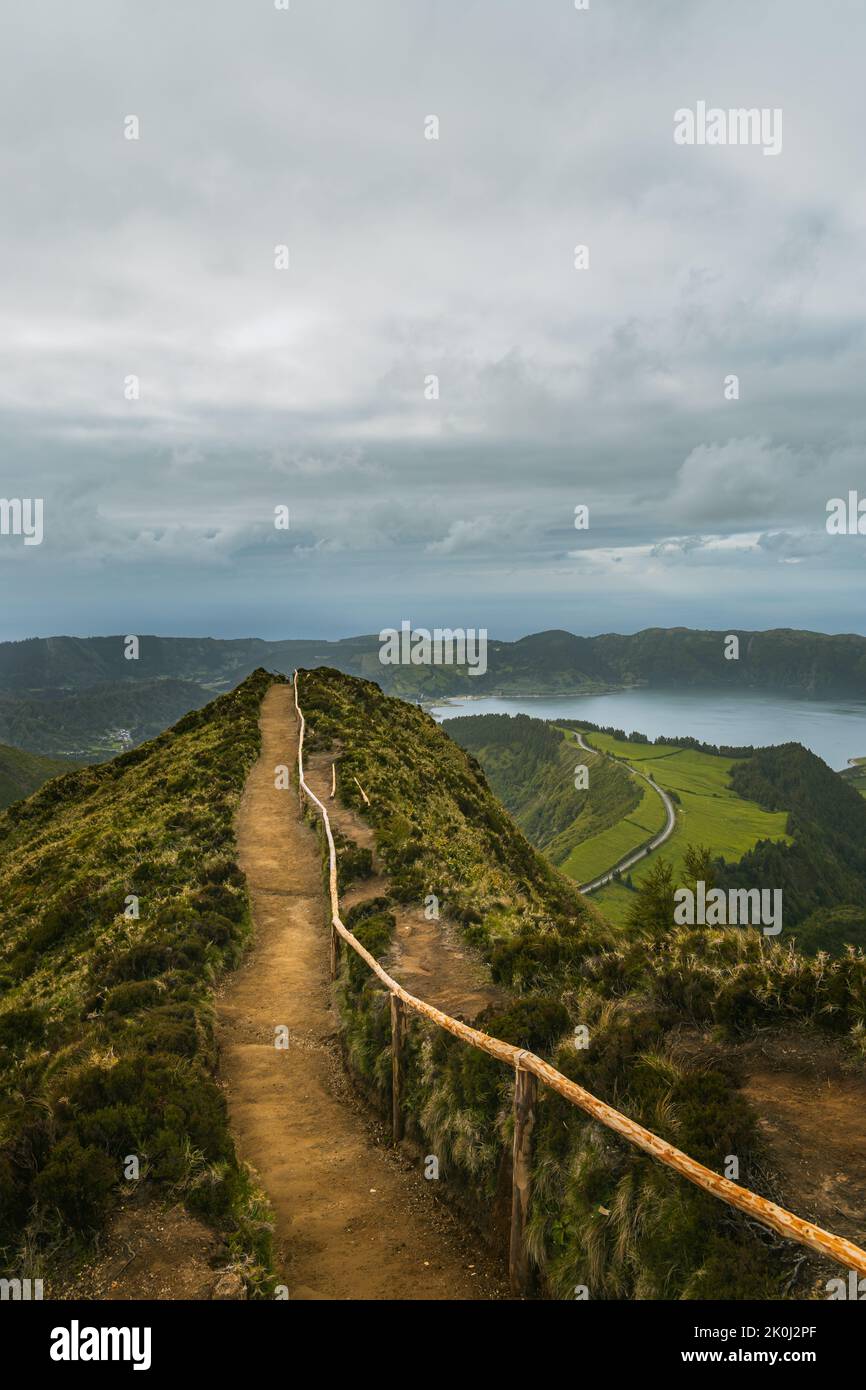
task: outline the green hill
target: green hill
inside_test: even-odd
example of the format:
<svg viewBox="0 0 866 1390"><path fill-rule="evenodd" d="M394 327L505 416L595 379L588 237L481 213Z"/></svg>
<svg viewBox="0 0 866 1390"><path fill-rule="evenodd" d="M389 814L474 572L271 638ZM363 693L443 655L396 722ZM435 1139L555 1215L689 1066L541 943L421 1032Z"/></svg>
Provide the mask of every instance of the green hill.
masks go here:
<svg viewBox="0 0 866 1390"><path fill-rule="evenodd" d="M248 769L257 754L259 704L273 677L258 671L234 691L186 717L155 740L102 765L70 772L0 814L0 1168L0 1244L6 1268L20 1274L25 1255L31 1269L60 1250L68 1258L99 1229L114 1207L128 1154L139 1157L142 1177L224 1230L226 1240L247 1254L253 1283L268 1262L266 1229L256 1225L257 1199L236 1159L221 1092L215 1082L210 997L218 973L238 960L249 928L245 883L234 859L233 816Z"/></svg>
<svg viewBox="0 0 866 1390"><path fill-rule="evenodd" d="M81 638L64 636L0 644L0 691L18 695L49 688L81 689L97 684L171 678L194 682L213 690L233 685L259 666L289 674L296 667L326 666L376 681L383 689L410 699L434 699L451 694L549 695L639 685L661 688L754 689L822 697L845 696L866 699L866 638L856 634L825 634L786 629L757 632L734 630L740 641L740 660L724 660L725 631L651 628L637 633L581 637L559 629L533 634L512 642L488 640L488 670L483 676L447 666L382 666L376 633L331 642L312 639L277 640L140 637L139 660L125 660L123 636Z"/></svg>
<svg viewBox="0 0 866 1390"><path fill-rule="evenodd" d="M852 765L842 771L840 775L856 789L861 796L866 797L866 758L861 757L854 760Z"/></svg>
<svg viewBox="0 0 866 1390"><path fill-rule="evenodd" d="M862 1074L863 1058L857 1052L866 970L865 958L818 963L740 928L674 927L672 887L661 906L656 883L632 897L646 926L631 936L612 930L526 840L494 798L479 763L420 709L384 696L377 686L328 669L301 673L300 687L312 751L339 751L341 798L370 823L390 882L389 895L351 913L349 924L375 956L388 963L395 932L394 904L422 904L433 894L487 960L507 1002L476 1020L485 1031L548 1056L558 1069L719 1172L728 1154L738 1154L742 1183L784 1203L785 1189L771 1180L755 1117L744 1097L738 1047L758 1035L766 1048L786 1027L818 1040ZM594 1298L780 1298L813 1286L815 1267L799 1250L764 1240L753 1226L627 1145L543 1088L534 1133L530 1250L546 1292L567 1299L583 1283ZM508 1152L512 1076L493 1061L424 1023L410 1024L405 1100L408 1132L420 1152L436 1154L449 1186L482 1224L492 1219ZM390 1042L388 997L376 980L344 952L338 991L345 1056L385 1113L390 1102ZM528 788L530 804L546 765L558 766L559 748L539 732L512 723L528 735L528 769L499 756L509 728L477 725L511 794ZM587 1028L590 1046L578 1045L577 1025ZM340 851L353 864L357 849L348 843Z"/></svg>
<svg viewBox="0 0 866 1390"><path fill-rule="evenodd" d="M0 815L0 1238L5 1270L37 1273L80 1256L114 1210L128 1155L140 1158L143 1181L217 1226L255 1291L268 1291L269 1233L260 1198L237 1159L215 1070L210 993L221 972L239 960L249 931L246 887L235 860L233 816L257 747L260 700L274 678L260 671L147 744L106 763L56 779ZM477 1020L488 1032L548 1056L560 1070L717 1171L736 1153L745 1185L785 1202L785 1190L769 1171L735 1054L742 1042L793 1027L859 1071L866 961L862 956L815 961L740 929L677 928L652 884L642 930L629 938L613 930L527 839L495 797L478 763L423 711L332 669L300 674L311 751L338 751L341 796L372 825L388 888L350 922L369 949L387 962L394 942L396 902L420 906L434 894L465 939L482 953L504 1000ZM583 1283L595 1298L768 1298L814 1287L815 1265L639 1152L542 1087L535 1129L529 1247L544 1292L568 1300ZM406 1126L421 1153L437 1155L446 1181L481 1227L494 1220L510 1154L511 1072L432 1026L412 1023L406 1051ZM368 1096L387 1108L391 1075L389 1000L374 976L344 951L337 992L345 1054ZM364 851L340 837L341 878L363 871ZM581 1047L576 1029L587 1028L590 1047Z"/></svg>
<svg viewBox="0 0 866 1390"><path fill-rule="evenodd" d="M544 850L553 863L561 867L577 845L627 818L640 804L643 792L624 769L596 755L583 753L558 727L526 715L495 714L448 719L442 724L449 736L479 759L492 788L534 845ZM589 787L581 791L575 788L575 767L587 766Z"/></svg>
<svg viewBox="0 0 866 1390"><path fill-rule="evenodd" d="M44 690L30 694L13 696L0 693L0 737L26 750L89 761L110 757L124 748L125 737L133 745L153 737L188 711L205 704L212 694L195 683L169 678L95 684L78 691Z"/></svg>
<svg viewBox="0 0 866 1390"><path fill-rule="evenodd" d="M866 803L852 784L799 744L788 744L759 750L732 769L731 784L736 792L772 812L786 808L789 843L761 841L736 863L726 865L719 883L746 882L755 886L779 887L783 890L785 921L790 927L800 923L816 911L850 905L862 912L866 905Z"/></svg>
<svg viewBox="0 0 866 1390"><path fill-rule="evenodd" d="M0 744L0 811L19 799L28 796L51 778L67 773L74 765L69 762L44 757L12 746Z"/></svg>
<svg viewBox="0 0 866 1390"><path fill-rule="evenodd" d="M670 841L630 871L629 881L639 885L659 855L670 859L678 872L689 843L707 844L716 855L735 860L763 838L786 838L786 814L767 810L730 787L730 774L736 760L669 742L631 741L594 730L584 735L597 752L587 754L574 743L574 730L524 716L469 716L443 722L447 732L478 757L493 788L533 842L547 857L578 883L586 883L661 831L667 819L662 801L644 781L630 776L629 765L648 773L676 798L678 822ZM622 924L628 916L633 894L627 886L616 882L594 893L592 900L611 921ZM577 762L588 765L590 786L584 792L574 791L572 773Z"/></svg>
<svg viewBox="0 0 866 1390"><path fill-rule="evenodd" d="M629 881L636 886L644 882L659 857L671 862L675 876L681 874L688 845L707 845L713 856L735 861L762 840L785 841L787 816L780 807L767 808L732 779L732 772L740 764L732 758L687 747L666 740L654 743L623 740L609 734L592 732L585 737L594 746L643 770L676 799L677 825L670 840L629 871ZM632 895L628 887L621 883L604 886L594 897L601 911L618 924L628 920ZM594 871L599 872L608 865L600 865Z"/></svg>

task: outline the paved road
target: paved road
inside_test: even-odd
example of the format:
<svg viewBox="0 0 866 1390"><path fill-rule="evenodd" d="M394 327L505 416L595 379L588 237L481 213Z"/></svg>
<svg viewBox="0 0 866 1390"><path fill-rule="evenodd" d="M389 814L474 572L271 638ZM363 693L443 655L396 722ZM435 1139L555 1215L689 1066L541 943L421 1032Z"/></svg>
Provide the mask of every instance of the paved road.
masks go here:
<svg viewBox="0 0 866 1390"><path fill-rule="evenodd" d="M648 776L632 766L628 765L635 776L642 778L663 801L667 817L666 825L656 836L640 849L631 852L598 877L587 883L578 886L581 893L588 894L612 880L615 874L632 866L669 839L676 825L676 814L674 804L667 792ZM583 751L609 756L587 744L579 731L574 731L578 743Z"/></svg>

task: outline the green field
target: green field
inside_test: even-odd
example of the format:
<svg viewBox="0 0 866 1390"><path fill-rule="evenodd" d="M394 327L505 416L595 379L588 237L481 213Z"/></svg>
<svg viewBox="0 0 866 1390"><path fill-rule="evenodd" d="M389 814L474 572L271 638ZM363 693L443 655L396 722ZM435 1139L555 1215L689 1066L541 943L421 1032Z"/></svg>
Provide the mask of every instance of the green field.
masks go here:
<svg viewBox="0 0 866 1390"><path fill-rule="evenodd" d="M571 849L567 857L557 863L560 868L579 883L586 883L599 872L609 867L645 842L664 827L666 819L664 806L660 798L640 778L634 778L640 798L638 805L620 821L585 839ZM576 743L572 731L563 731L570 740Z"/></svg>
<svg viewBox="0 0 866 1390"><path fill-rule="evenodd" d="M859 757L851 760L851 766L840 774L859 792L861 796L866 797L866 757Z"/></svg>
<svg viewBox="0 0 866 1390"><path fill-rule="evenodd" d="M649 775L677 799L677 826L668 842L629 871L637 886L658 857L668 858L679 869L687 845L701 843L729 861L736 861L760 839L789 840L785 832L787 812L767 812L753 802L742 799L728 787L730 769L737 760L668 745L652 745L618 740L609 735L593 733L584 735L588 744L624 761ZM588 852L576 861L577 873L570 860L561 867L583 883L604 870L647 837L631 821L654 823L646 812L652 795L648 788L640 809L614 830L623 830L622 841L607 838L610 832L596 836L579 848ZM621 883L600 888L592 899L608 919L615 923L624 921L634 894ZM658 829L664 822L664 810L658 798L659 816Z"/></svg>

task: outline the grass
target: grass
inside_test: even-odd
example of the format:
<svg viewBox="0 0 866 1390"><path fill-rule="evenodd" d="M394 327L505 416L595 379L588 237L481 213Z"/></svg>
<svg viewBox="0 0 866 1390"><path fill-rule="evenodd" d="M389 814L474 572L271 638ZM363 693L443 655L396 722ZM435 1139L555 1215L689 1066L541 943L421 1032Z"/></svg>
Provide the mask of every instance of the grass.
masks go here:
<svg viewBox="0 0 866 1390"><path fill-rule="evenodd" d="M558 867L580 884L588 882L597 874L604 871L661 830L666 822L665 809L660 797L639 778L631 778L639 801L622 819L573 845L566 856L557 860ZM593 783L596 767L610 761L596 753L587 755L591 787ZM573 731L563 731L570 743L580 751Z"/></svg>
<svg viewBox="0 0 866 1390"><path fill-rule="evenodd" d="M0 809L4 809L15 801L31 794L48 780L70 771L75 767L76 763L41 756L16 747L0 744Z"/></svg>
<svg viewBox="0 0 866 1390"><path fill-rule="evenodd" d="M258 754L260 702L274 678L260 670L231 693L196 711L151 742L107 763L59 777L0 816L0 899L4 903L0 958L0 1262L12 1274L50 1274L56 1262L75 1267L116 1207L131 1154L154 1191L185 1205L224 1234L227 1249L239 1255L253 1292L264 1290L270 1275L270 1232L260 1219L261 1201L235 1151L222 1092L215 1078L212 993L217 978L240 960L250 929L246 883L234 859L233 817L248 770Z"/></svg>
<svg viewBox="0 0 866 1390"><path fill-rule="evenodd" d="M666 817L663 805L658 797L648 788L641 787L641 800L637 809L617 824L593 836L574 848L559 867L579 883L587 883L598 871L604 871L661 830L665 823Z"/></svg>
<svg viewBox="0 0 866 1390"><path fill-rule="evenodd" d="M480 761L492 789L530 840L559 868L582 843L615 825L637 810L642 795L640 782L626 768L596 753L588 754L579 748L571 732L523 714L515 715L466 716L444 722L445 732ZM577 785L576 768L584 764L590 773L587 787Z"/></svg>
<svg viewBox="0 0 866 1390"><path fill-rule="evenodd" d="M702 844L730 862L737 861L762 838L791 842L786 832L787 811L767 812L755 803L739 797L729 786L730 773L737 760L670 745L651 745L631 742L596 732L585 735L587 743L605 753L613 755L652 777L662 788L676 796L677 825L669 840L630 871L633 884L640 884L660 855L672 862L675 876L681 872L684 854L689 844ZM561 866L583 883L611 866L616 859L648 837L627 821L619 839L597 836L590 850L572 865L571 860ZM592 897L606 917L617 925L623 924L634 894L621 883L604 886Z"/></svg>
<svg viewBox="0 0 866 1390"><path fill-rule="evenodd" d="M841 776L853 786L862 796L866 799L866 757L851 758L851 765L842 772Z"/></svg>
<svg viewBox="0 0 866 1390"><path fill-rule="evenodd" d="M630 937L605 923L542 858L497 805L475 758L462 751L422 711L382 695L373 684L322 669L301 674L300 690L312 749L340 749L340 796L369 820L388 875L387 895L352 909L347 918L377 958L389 959L396 902L420 902L435 891L470 943L481 949L504 1001L474 1021L487 1032L548 1057L557 1069L719 1173L729 1153L738 1155L745 1185L778 1201L786 1194L769 1184L762 1137L741 1087L741 1066L731 1054L734 1039L792 1024L837 1037L840 1057L865 1037L866 957L814 961L738 928L678 928L673 925L673 886L664 902L652 902L651 884L629 899L639 906L645 927ZM546 1294L568 1300L583 1283L593 1299L765 1299L785 1297L795 1281L812 1286L795 1246L772 1244L749 1222L595 1123L557 1094L541 1087L535 1127L529 1249ZM439 1158L441 1187L489 1234L510 1161L512 1077L499 1063L421 1020L409 1020L405 1082L407 1134L421 1152ZM343 958L338 993L344 1051L366 1094L388 1112L391 1066L388 996L370 972ZM730 761L656 750L657 772L668 761L684 798L748 810L725 788ZM574 1045L577 1024L589 1028L589 1048ZM371 806L362 806L353 775L369 790ZM683 1041L690 1035L703 1041L697 1058Z"/></svg>

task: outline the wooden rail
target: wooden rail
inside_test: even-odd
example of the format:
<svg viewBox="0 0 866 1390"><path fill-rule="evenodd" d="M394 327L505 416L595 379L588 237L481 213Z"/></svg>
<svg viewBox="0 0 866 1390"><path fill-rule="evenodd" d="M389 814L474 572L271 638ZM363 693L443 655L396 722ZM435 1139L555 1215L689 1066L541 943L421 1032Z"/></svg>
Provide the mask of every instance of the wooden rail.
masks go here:
<svg viewBox="0 0 866 1390"><path fill-rule="evenodd" d="M329 854L329 888L331 915L331 972L335 977L342 938L365 962L392 995L392 1023L393 1129L396 1142L402 1135L403 1041L406 1029L405 1006L465 1042L515 1069L512 1211L509 1269L514 1293L526 1293L529 1276L523 1236L530 1198L531 1138L537 1082L534 1077L622 1137L712 1195L734 1207L775 1232L866 1276L866 1252L849 1240L826 1231L711 1170L589 1092L530 1051L517 1048L457 1020L405 990L358 941L340 919L336 850L327 810L305 782L303 756L305 721L298 697L298 671L294 672L294 699L299 722L298 767L299 793L308 797L321 813Z"/></svg>

